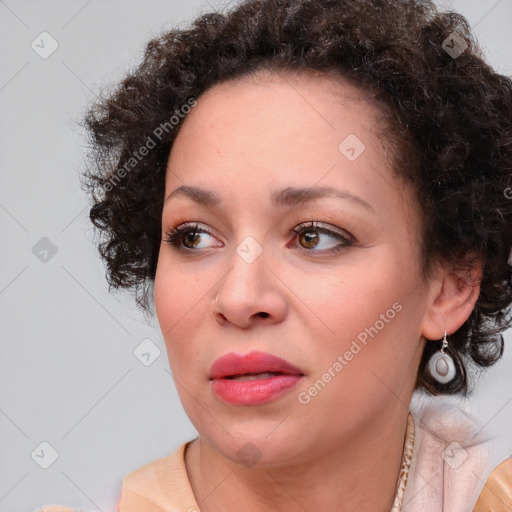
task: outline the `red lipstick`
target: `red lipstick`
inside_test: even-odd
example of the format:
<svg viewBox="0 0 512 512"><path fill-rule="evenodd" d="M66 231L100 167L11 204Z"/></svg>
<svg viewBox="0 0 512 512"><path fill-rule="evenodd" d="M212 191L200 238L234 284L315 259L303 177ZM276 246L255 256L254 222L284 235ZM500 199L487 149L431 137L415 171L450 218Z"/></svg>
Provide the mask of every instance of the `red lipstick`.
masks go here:
<svg viewBox="0 0 512 512"><path fill-rule="evenodd" d="M217 359L210 368L209 375L213 392L222 400L233 405L256 405L271 402L295 387L304 375L302 371L285 360L267 353L252 351L246 354L229 353Z"/></svg>

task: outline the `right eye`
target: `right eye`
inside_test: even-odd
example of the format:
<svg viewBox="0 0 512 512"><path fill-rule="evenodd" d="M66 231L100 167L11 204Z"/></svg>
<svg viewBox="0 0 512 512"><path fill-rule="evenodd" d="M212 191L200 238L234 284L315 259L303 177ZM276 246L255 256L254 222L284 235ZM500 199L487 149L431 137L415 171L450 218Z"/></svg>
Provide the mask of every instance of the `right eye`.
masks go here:
<svg viewBox="0 0 512 512"><path fill-rule="evenodd" d="M198 248L198 243L200 240L201 236L208 235L209 237L213 237L209 230L203 228L199 228L199 224L197 223L188 222L177 226L173 226L170 230L166 232L163 241L167 243L177 250L186 251L192 251ZM212 246L220 246L222 242L218 242ZM199 249L209 248L207 247L199 247Z"/></svg>

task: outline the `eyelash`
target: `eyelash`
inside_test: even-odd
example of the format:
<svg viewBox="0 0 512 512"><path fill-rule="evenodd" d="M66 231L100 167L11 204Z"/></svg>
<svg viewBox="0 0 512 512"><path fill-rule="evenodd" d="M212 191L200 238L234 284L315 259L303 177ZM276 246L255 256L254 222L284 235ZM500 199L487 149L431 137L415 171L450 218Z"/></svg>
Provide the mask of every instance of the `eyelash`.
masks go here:
<svg viewBox="0 0 512 512"><path fill-rule="evenodd" d="M316 221L309 221L298 225L291 232L297 236L304 232L313 231L330 235L344 243L331 249L326 250L329 254L338 253L345 250L349 247L354 245L355 239L350 235L346 236L326 228ZM188 253L196 251L195 249L185 248L181 246L181 235L191 232L196 233L207 234L212 237L214 236L208 229L200 228L198 223L187 222L178 226L173 226L165 235L163 241L175 249L182 252ZM315 251L302 247L301 249L308 252L324 252L322 251Z"/></svg>

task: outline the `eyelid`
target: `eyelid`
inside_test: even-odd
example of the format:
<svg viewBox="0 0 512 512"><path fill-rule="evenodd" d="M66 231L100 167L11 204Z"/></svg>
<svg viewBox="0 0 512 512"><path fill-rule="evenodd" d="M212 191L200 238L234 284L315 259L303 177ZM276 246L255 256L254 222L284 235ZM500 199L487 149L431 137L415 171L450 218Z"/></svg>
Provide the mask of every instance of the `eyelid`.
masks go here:
<svg viewBox="0 0 512 512"><path fill-rule="evenodd" d="M195 250L181 247L175 243L176 239L181 236L185 232L198 232L202 234L206 234L214 238L217 238L211 229L205 225L198 222L192 221L194 222L187 222L179 223L170 227L166 232L162 238L162 241L166 242L173 246L178 250L190 252L195 252ZM221 244L223 242L218 242Z"/></svg>
<svg viewBox="0 0 512 512"><path fill-rule="evenodd" d="M315 229L333 234L352 242L356 241L355 237L348 232L327 224L321 222L315 221L307 221L296 226L292 231L293 233L297 234L309 228L311 229Z"/></svg>

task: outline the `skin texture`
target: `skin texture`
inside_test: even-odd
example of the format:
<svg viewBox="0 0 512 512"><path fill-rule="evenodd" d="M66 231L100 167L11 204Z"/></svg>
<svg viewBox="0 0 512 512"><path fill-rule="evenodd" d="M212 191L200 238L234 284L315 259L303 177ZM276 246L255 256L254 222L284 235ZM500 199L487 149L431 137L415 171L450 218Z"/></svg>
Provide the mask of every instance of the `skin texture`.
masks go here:
<svg viewBox="0 0 512 512"><path fill-rule="evenodd" d="M419 220L412 191L393 175L388 150L380 138L382 112L355 87L322 75L300 73L286 76L265 72L256 77L233 80L207 90L184 122L169 157L166 179L166 197L180 185L193 185L213 191L222 198L222 205L205 207L181 195L164 202L162 238L172 226L195 221L213 234L200 233L199 238L181 237L191 249L181 252L164 241L159 254L154 293L156 312L165 341L170 365L184 409L200 435L187 449L186 464L193 491L203 512L239 510L241 502L245 511L282 510L388 511L392 504L401 459L408 409L424 344L456 330L468 318L480 290L442 268L428 281L420 274ZM220 401L211 390L207 371L216 358L228 352L244 353L257 349L288 360L306 375L296 388L271 403L255 406L233 406ZM360 350L307 404L299 403L298 394L307 390L343 356L364 329L374 325L395 303L402 307ZM367 209L354 201L331 197L293 206L273 207L269 193L281 188L331 186L357 196L370 205ZM291 229L313 220L329 230L353 235L355 242L335 254L329 250L344 243L332 236L307 227L300 236ZM337 148L349 134L354 134L365 144L365 151L352 162ZM250 235L264 251L249 264L235 250ZM244 466L238 454L249 442L256 446L261 457L253 467Z"/></svg>

